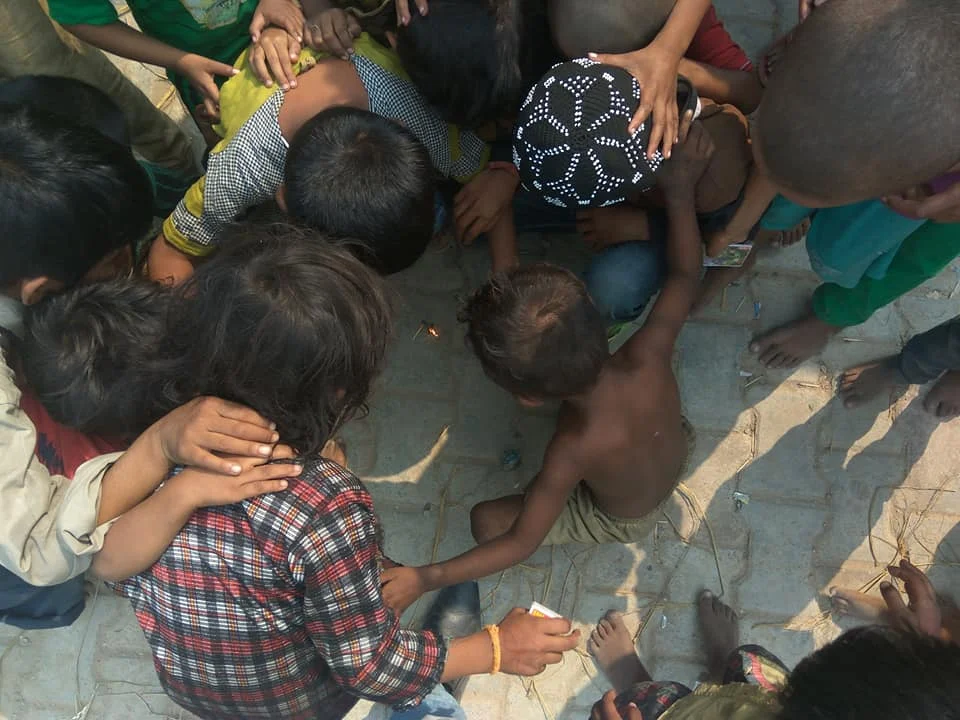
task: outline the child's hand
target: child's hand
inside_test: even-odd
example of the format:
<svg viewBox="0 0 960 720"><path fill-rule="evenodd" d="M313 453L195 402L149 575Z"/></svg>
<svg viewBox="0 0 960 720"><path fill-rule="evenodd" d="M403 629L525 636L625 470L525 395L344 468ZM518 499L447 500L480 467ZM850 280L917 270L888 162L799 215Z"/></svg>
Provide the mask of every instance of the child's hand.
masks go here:
<svg viewBox="0 0 960 720"><path fill-rule="evenodd" d="M464 244L470 244L481 234L489 232L495 225L502 214L511 211L511 203L519 183L519 177L510 171L497 168L488 168L473 179L454 198L454 219L457 235Z"/></svg>
<svg viewBox="0 0 960 720"><path fill-rule="evenodd" d="M411 18L409 7L409 0L395 0L397 21L398 25L408 25ZM416 6L421 16L427 15L428 11L428 0L415 0Z"/></svg>
<svg viewBox="0 0 960 720"><path fill-rule="evenodd" d="M534 616L522 609L516 607L499 623L501 648L501 668L504 673L523 676L530 676L539 674L550 664L561 662L563 652L574 649L579 641L579 631L571 632L571 622L564 618L542 618Z"/></svg>
<svg viewBox="0 0 960 720"><path fill-rule="evenodd" d="M308 19L304 27L304 32L303 36L307 45L318 51L326 52L345 60L353 53L353 39L361 35L361 27L356 17L339 8L329 8Z"/></svg>
<svg viewBox="0 0 960 720"><path fill-rule="evenodd" d="M960 223L960 182L939 193L925 197L909 197L904 195L888 196L883 198L883 202L896 212L918 219L927 219L941 223Z"/></svg>
<svg viewBox="0 0 960 720"><path fill-rule="evenodd" d="M899 592L891 583L885 582L880 585L881 593L891 615L893 625L921 633L939 637L942 623L941 611L934 588L928 577L908 560L902 558L899 567L888 567L890 574L903 582L910 604L905 606Z"/></svg>
<svg viewBox="0 0 960 720"><path fill-rule="evenodd" d="M298 42L302 42L302 29L304 22L304 17L299 5L291 0L260 0L249 27L252 43L258 43L265 28L272 25L285 31Z"/></svg>
<svg viewBox="0 0 960 720"><path fill-rule="evenodd" d="M631 703L621 712L616 705L616 691L610 689L593 707L590 720L643 720L641 713L635 704Z"/></svg>
<svg viewBox="0 0 960 720"><path fill-rule="evenodd" d="M275 79L285 91L298 86L293 67L300 55L301 45L297 38L279 28L269 28L262 33L259 41L251 46L249 57L251 69L257 77L265 86L270 87Z"/></svg>
<svg viewBox="0 0 960 720"><path fill-rule="evenodd" d="M263 458L238 456L221 458L227 462L241 466L241 473L231 476L192 467L186 468L168 482L184 495L189 506L195 509L209 506L230 505L263 494L282 491L288 486L287 478L298 476L302 470L302 464L291 462L265 462ZM273 459L291 459L295 456L288 446L277 446Z"/></svg>
<svg viewBox="0 0 960 720"><path fill-rule="evenodd" d="M421 596L428 590L420 568L397 566L392 568L385 569L382 574L382 593L385 604L400 615Z"/></svg>
<svg viewBox="0 0 960 720"><path fill-rule="evenodd" d="M647 151L648 157L653 157L659 146L664 157L669 158L678 139L677 75L681 56L669 49L662 47L655 41L645 48L625 54L605 54L589 53L588 57L594 61L625 69L637 80L641 88L640 105L627 128L633 134L652 113L652 127Z"/></svg>
<svg viewBox="0 0 960 720"><path fill-rule="evenodd" d="M693 192L694 186L703 174L715 149L712 139L701 122L690 123L692 115L688 110L683 125L686 134L680 141L672 158L662 164L657 177L658 184L667 195L681 190Z"/></svg>
<svg viewBox="0 0 960 720"><path fill-rule="evenodd" d="M274 424L247 407L213 397L199 397L170 412L151 428L156 432L162 454L171 465L184 465L227 475L239 475L244 468L237 461L218 457L215 453L253 458L260 462L270 458L279 439Z"/></svg>
<svg viewBox="0 0 960 720"><path fill-rule="evenodd" d="M185 254L166 241L165 237L161 234L153 242L148 253L146 263L146 273L151 280L168 285L178 285L192 275L194 270L194 258Z"/></svg>
<svg viewBox="0 0 960 720"><path fill-rule="evenodd" d="M230 65L208 58L199 55L186 53L175 64L173 69L187 78L193 86L203 97L203 104L208 116L214 118L219 118L219 89L215 81L215 76L231 77L238 73L237 69Z"/></svg>

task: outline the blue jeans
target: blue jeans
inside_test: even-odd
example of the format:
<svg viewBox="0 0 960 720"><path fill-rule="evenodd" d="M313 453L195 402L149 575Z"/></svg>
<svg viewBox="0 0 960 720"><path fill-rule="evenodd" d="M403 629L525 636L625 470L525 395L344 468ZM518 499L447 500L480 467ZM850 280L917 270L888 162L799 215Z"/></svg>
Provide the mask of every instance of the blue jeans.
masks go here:
<svg viewBox="0 0 960 720"><path fill-rule="evenodd" d="M455 720L467 720L466 715L457 700L439 683L424 700L417 707L404 711L393 711L389 720L432 720L444 718L451 718Z"/></svg>
<svg viewBox="0 0 960 720"><path fill-rule="evenodd" d="M73 623L82 612L85 604L84 577L79 575L62 584L45 587L38 587L30 585L5 568L0 567L0 622L25 629L45 629L68 626Z"/></svg>
<svg viewBox="0 0 960 720"><path fill-rule="evenodd" d="M584 274L583 279L594 302L607 321L612 323L628 321L640 315L645 305L659 288L663 278L663 249L661 241L628 243L607 248L594 256ZM576 210L556 207L547 203L531 192L520 188L514 199L514 219L518 233L548 233L553 232L572 233L576 231Z"/></svg>

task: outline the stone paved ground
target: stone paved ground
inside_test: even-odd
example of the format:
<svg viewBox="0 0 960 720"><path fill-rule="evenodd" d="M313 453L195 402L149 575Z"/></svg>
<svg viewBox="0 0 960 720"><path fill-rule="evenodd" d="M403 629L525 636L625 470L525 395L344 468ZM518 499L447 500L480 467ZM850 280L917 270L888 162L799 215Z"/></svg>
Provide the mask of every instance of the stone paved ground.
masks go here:
<svg viewBox="0 0 960 720"><path fill-rule="evenodd" d="M700 587L711 587L742 612L744 638L767 646L791 665L851 624L827 616L824 592L833 585L874 586L897 553L909 553L943 591L960 590L960 536L952 531L960 519L958 486L960 422L938 425L921 411L922 392L912 390L851 414L832 397L837 372L850 364L897 351L903 340L958 313L959 265L835 341L821 359L791 372L762 372L743 350L752 334L796 315L815 284L800 247L762 260L753 275L683 330L676 362L686 410L697 431L697 447L686 483L691 503L676 499L652 536L637 545L600 547L572 546L541 550L522 566L481 582L486 621L497 621L509 608L538 600L572 618L585 634L608 607L623 609L639 634L639 652L655 677L693 683L701 671L693 602ZM396 346L368 416L347 430L352 468L366 479L386 527L388 552L400 562L420 564L470 548L468 510L478 501L518 491L536 470L552 425L551 411L525 412L489 382L464 348L455 319L456 301L483 277L487 263L482 247L462 252L434 247L416 267L395 280L401 307ZM74 628L25 634L0 625L0 711L12 720L186 718L159 690L145 642L126 603L101 591ZM587 655L574 653L533 681L504 677L471 679L463 702L470 717L485 720L582 719L608 685ZM793 0L781 0L782 6L724 0L719 9L736 37L754 54L795 16ZM523 239L523 255L582 266L586 257L575 238L530 238ZM514 472L501 471L498 458L508 447L520 451L524 464ZM385 718L384 709L362 704L350 718ZM439 339L416 332L421 320L438 325ZM748 494L750 502L737 512L732 493ZM426 601L405 619L415 622ZM760 318L754 318L754 301L761 302Z"/></svg>

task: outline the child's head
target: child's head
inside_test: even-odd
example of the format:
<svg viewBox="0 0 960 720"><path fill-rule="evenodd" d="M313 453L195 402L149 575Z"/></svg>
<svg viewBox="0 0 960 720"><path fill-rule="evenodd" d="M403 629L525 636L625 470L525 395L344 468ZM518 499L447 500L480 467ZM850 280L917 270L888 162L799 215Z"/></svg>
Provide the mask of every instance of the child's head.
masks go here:
<svg viewBox="0 0 960 720"><path fill-rule="evenodd" d="M772 75L755 118L753 147L756 161L783 193L807 206L835 206L900 192L944 173L960 161L960 136L956 134L957 95L952 92L960 59L960 20L954 0L848 0L827 3L799 27Z"/></svg>
<svg viewBox="0 0 960 720"><path fill-rule="evenodd" d="M475 128L513 115L519 103L521 93L519 0L431 0L428 14L412 13L410 23L397 28L396 49L405 70L428 102L437 109L445 120L465 128Z"/></svg>
<svg viewBox="0 0 960 720"><path fill-rule="evenodd" d="M960 718L960 646L932 637L889 627L869 626L852 630L800 662L789 678L787 686L780 694L782 710L778 720L874 720L878 718L896 718L900 720L919 720Z"/></svg>
<svg viewBox="0 0 960 720"><path fill-rule="evenodd" d="M246 405L275 422L283 440L305 454L319 451L339 426L365 404L372 384L381 369L391 331L391 311L384 280L345 249L318 232L278 225L244 225L231 228L231 241L176 291L158 371L164 382L161 410L168 410L201 395L212 395Z"/></svg>
<svg viewBox="0 0 960 720"><path fill-rule="evenodd" d="M0 291L30 303L52 290L75 284L106 256L140 239L148 231L152 213L152 191L149 179L128 148L100 132L27 105L0 105Z"/></svg>
<svg viewBox="0 0 960 720"><path fill-rule="evenodd" d="M651 160L646 154L650 131L649 122L644 122L632 136L627 129L640 101L640 86L626 70L584 59L578 59L556 65L532 88L520 110L514 140L514 163L526 188L541 195L548 203L567 208L596 207L622 203L631 195L653 188L663 158L659 150ZM688 81L678 78L680 112L697 107L697 95Z"/></svg>
<svg viewBox="0 0 960 720"><path fill-rule="evenodd" d="M114 436L135 436L143 427L144 389L138 378L143 367L155 355L163 338L169 292L167 288L136 277L131 277L80 286L64 294L51 297L29 307L25 319L25 333L21 351L23 372L28 385L53 419L62 424L84 432Z"/></svg>
<svg viewBox="0 0 960 720"><path fill-rule="evenodd" d="M549 17L552 34L557 48L568 58L583 57L589 52L606 53L626 53L643 48L653 40L665 24L677 0L567 0L566 0L549 0Z"/></svg>
<svg viewBox="0 0 960 720"><path fill-rule="evenodd" d="M121 110L109 96L94 86L72 78L40 75L36 76L28 75L9 80L0 84L0 105L28 105L35 109L69 121L74 125L92 128L120 144L129 147L131 143L126 120Z"/></svg>
<svg viewBox="0 0 960 720"><path fill-rule="evenodd" d="M496 275L471 297L460 313L460 320L468 324L467 338L488 376L496 383L528 404L570 397L587 391L594 385L609 354L605 325L601 315L591 300L583 283L569 271L546 263L539 263Z"/></svg>
<svg viewBox="0 0 960 720"><path fill-rule="evenodd" d="M358 257L385 275L408 268L421 256L432 236L434 220L434 171L427 150L415 136L398 123L370 112L339 106L322 112L303 125L291 142L287 158L283 201L291 217L299 223L336 237L360 241L352 246Z"/></svg>

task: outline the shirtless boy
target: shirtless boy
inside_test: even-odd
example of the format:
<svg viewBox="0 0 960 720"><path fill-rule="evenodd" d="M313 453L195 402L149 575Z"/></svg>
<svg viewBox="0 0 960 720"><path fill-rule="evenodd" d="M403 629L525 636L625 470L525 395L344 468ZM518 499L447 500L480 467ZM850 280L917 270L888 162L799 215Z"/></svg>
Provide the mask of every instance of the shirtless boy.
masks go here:
<svg viewBox="0 0 960 720"><path fill-rule="evenodd" d="M670 228L667 253L668 277L645 325L615 355L609 355L604 320L573 273L543 263L497 275L472 297L463 314L469 324L468 337L488 376L529 407L554 398L563 400L554 435L546 451L541 469L525 493L478 504L471 512L472 532L479 546L452 560L420 568L397 568L384 572L384 597L391 606L402 608L426 591L499 572L525 560L542 544L636 542L646 538L681 476L689 449L687 425L681 413L679 390L670 365L675 341L696 297L699 285L702 249L694 208L694 186L713 152L712 140L697 122L669 162L664 163L657 179L665 195Z"/></svg>

